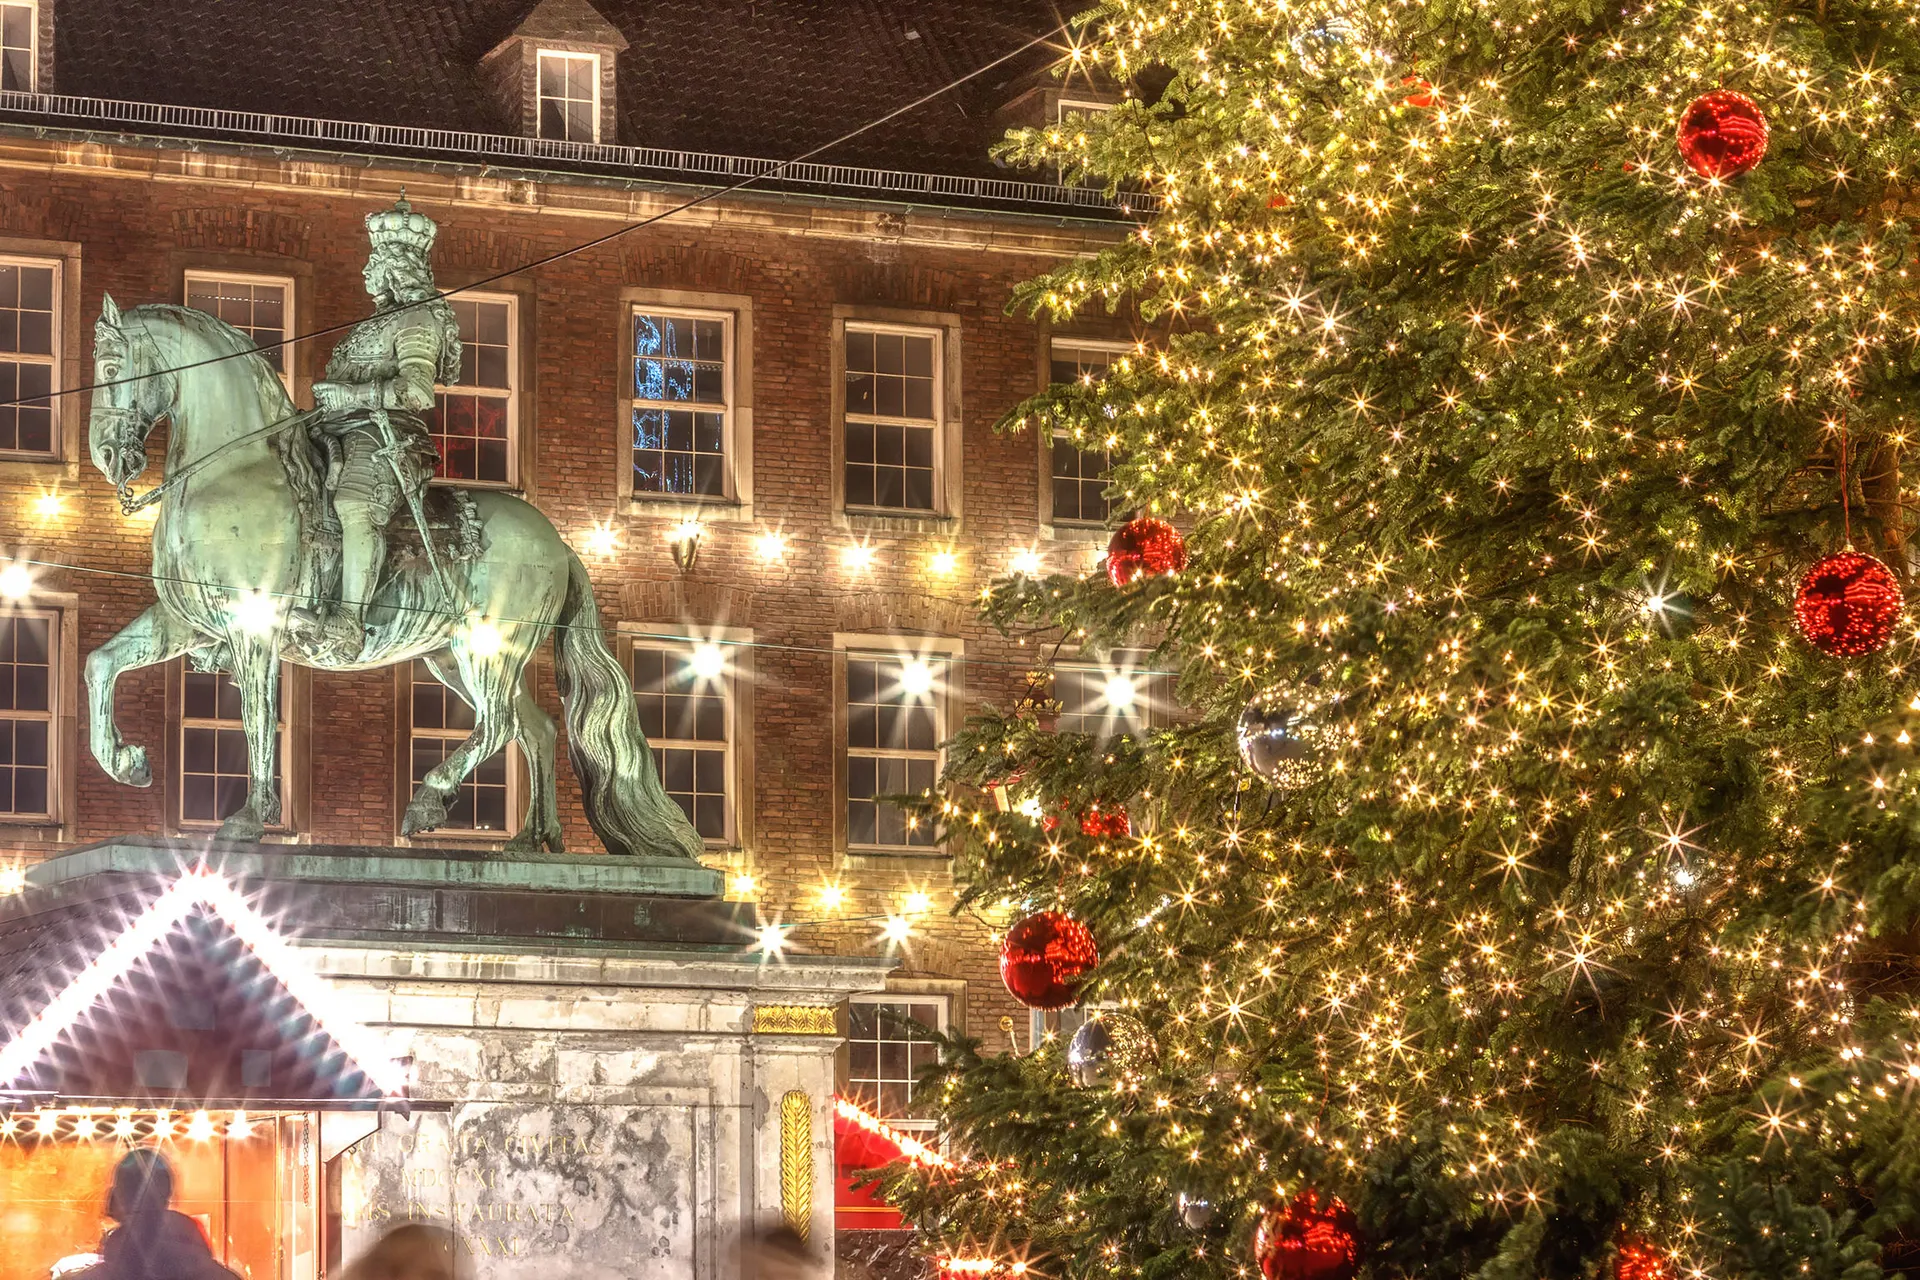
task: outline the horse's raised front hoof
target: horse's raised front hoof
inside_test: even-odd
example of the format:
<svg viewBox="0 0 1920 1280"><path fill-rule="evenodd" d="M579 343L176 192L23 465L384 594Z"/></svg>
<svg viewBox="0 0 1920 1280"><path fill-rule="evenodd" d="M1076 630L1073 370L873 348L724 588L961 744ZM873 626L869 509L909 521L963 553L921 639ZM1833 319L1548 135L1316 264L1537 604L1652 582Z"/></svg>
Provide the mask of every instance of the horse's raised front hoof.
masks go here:
<svg viewBox="0 0 1920 1280"><path fill-rule="evenodd" d="M264 835L265 824L260 816L249 806L244 806L223 823L218 832L218 839L229 841L256 842Z"/></svg>
<svg viewBox="0 0 1920 1280"><path fill-rule="evenodd" d="M138 787L149 787L153 781L145 747L121 745L114 749L111 765L108 771L115 780L123 784Z"/></svg>
<svg viewBox="0 0 1920 1280"><path fill-rule="evenodd" d="M402 835L409 836L435 830L446 821L447 812L443 801L429 789L423 789L409 804L403 816Z"/></svg>

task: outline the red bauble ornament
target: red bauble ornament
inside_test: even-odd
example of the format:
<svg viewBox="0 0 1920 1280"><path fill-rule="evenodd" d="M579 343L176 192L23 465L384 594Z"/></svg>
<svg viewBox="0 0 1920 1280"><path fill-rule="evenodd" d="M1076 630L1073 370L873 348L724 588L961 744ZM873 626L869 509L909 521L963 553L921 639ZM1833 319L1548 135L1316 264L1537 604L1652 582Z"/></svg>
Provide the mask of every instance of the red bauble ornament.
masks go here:
<svg viewBox="0 0 1920 1280"><path fill-rule="evenodd" d="M1769 127L1760 106L1745 94L1729 90L1713 90L1695 99L1683 113L1678 132L1678 146L1689 167L1703 178L1729 178L1755 169L1766 153Z"/></svg>
<svg viewBox="0 0 1920 1280"><path fill-rule="evenodd" d="M1794 618L1804 638L1823 652L1835 657L1856 657L1874 653L1888 644L1903 605L1901 588L1891 571L1881 561L1863 553L1849 551L1823 557L1803 575L1794 602Z"/></svg>
<svg viewBox="0 0 1920 1280"><path fill-rule="evenodd" d="M1401 84L1411 91L1403 98L1403 105L1418 109L1426 109L1434 106L1439 99L1439 95L1423 77L1416 75L1403 77Z"/></svg>
<svg viewBox="0 0 1920 1280"><path fill-rule="evenodd" d="M1358 1225L1353 1213L1339 1198L1306 1189L1280 1205L1265 1211L1254 1237L1254 1252L1265 1280L1350 1280L1358 1271L1361 1255Z"/></svg>
<svg viewBox="0 0 1920 1280"><path fill-rule="evenodd" d="M1107 555L1107 569L1110 579L1116 587L1124 587L1144 574L1173 574L1184 568L1187 558L1183 536L1170 523L1150 517L1140 517L1128 522L1115 531L1110 540Z"/></svg>
<svg viewBox="0 0 1920 1280"><path fill-rule="evenodd" d="M1000 965L1003 982L1015 998L1028 1007L1046 1010L1064 1009L1075 1002L1082 977L1098 962L1099 952L1092 935L1085 926L1058 911L1043 911L1019 920L1009 929L1002 946Z"/></svg>
<svg viewBox="0 0 1920 1280"><path fill-rule="evenodd" d="M1082 834L1091 837L1112 839L1125 837L1131 834L1130 818L1124 807L1112 806L1104 809L1096 803L1080 815L1079 826Z"/></svg>
<svg viewBox="0 0 1920 1280"><path fill-rule="evenodd" d="M1616 1254L1613 1271L1614 1280L1674 1280L1675 1274L1665 1253L1638 1236L1621 1241Z"/></svg>

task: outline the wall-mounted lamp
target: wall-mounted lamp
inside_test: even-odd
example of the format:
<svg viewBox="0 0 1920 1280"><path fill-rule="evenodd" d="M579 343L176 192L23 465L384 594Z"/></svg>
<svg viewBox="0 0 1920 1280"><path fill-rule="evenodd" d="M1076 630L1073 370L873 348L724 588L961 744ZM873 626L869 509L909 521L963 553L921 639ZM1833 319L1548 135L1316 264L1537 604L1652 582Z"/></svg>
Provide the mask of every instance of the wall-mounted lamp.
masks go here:
<svg viewBox="0 0 1920 1280"><path fill-rule="evenodd" d="M696 521L689 520L679 523L667 532L666 537L676 566L683 572L690 571L695 562L703 534L702 526Z"/></svg>

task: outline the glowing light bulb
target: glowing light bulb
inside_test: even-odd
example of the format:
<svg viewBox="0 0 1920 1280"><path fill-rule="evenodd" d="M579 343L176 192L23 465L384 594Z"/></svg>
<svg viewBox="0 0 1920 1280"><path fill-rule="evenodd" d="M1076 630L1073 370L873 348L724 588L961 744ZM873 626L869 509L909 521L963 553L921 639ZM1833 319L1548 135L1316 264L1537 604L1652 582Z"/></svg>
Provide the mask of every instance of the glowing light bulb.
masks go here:
<svg viewBox="0 0 1920 1280"><path fill-rule="evenodd" d="M603 557L611 555L618 549L619 535L618 531L606 522L600 522L591 527L583 537L583 548L590 554Z"/></svg>
<svg viewBox="0 0 1920 1280"><path fill-rule="evenodd" d="M690 662L691 669L697 678L704 680L713 680L718 678L724 673L726 666L725 653L719 645L712 643L702 643L693 649Z"/></svg>
<svg viewBox="0 0 1920 1280"><path fill-rule="evenodd" d="M1122 711L1129 709L1133 706L1137 695L1137 688L1133 679L1127 676L1116 674L1105 681L1103 692L1109 706Z"/></svg>
<svg viewBox="0 0 1920 1280"><path fill-rule="evenodd" d="M1657 616L1664 612L1667 607L1667 600L1661 593L1654 593L1649 595L1645 603L1645 609L1649 613Z"/></svg>
<svg viewBox="0 0 1920 1280"><path fill-rule="evenodd" d="M496 624L484 616L475 614L468 617L466 632L466 644L475 655L481 657L490 657L498 654L504 646L504 636Z"/></svg>
<svg viewBox="0 0 1920 1280"><path fill-rule="evenodd" d="M4 568L0 568L0 597L16 601L23 600L32 593L34 586L33 574L27 566L16 562L7 564Z"/></svg>
<svg viewBox="0 0 1920 1280"><path fill-rule="evenodd" d="M252 1135L252 1127L244 1111L236 1111L227 1128L227 1137L234 1139L246 1139Z"/></svg>
<svg viewBox="0 0 1920 1280"><path fill-rule="evenodd" d="M130 1111L123 1109L114 1123L113 1132L115 1137L125 1139L133 1137L135 1132L134 1120Z"/></svg>
<svg viewBox="0 0 1920 1280"><path fill-rule="evenodd" d="M189 1139L196 1141L207 1141L215 1136L215 1125L207 1111L197 1111L187 1124L186 1135Z"/></svg>
<svg viewBox="0 0 1920 1280"><path fill-rule="evenodd" d="M931 895L924 891L914 891L907 894L903 901L903 911L908 915L924 915L932 909L932 900Z"/></svg>
<svg viewBox="0 0 1920 1280"><path fill-rule="evenodd" d="M838 910L844 907L847 897L845 890L840 885L826 885L819 891L819 902L822 908L829 910Z"/></svg>
<svg viewBox="0 0 1920 1280"><path fill-rule="evenodd" d="M882 937L889 944L899 944L908 940L913 932L911 922L903 916L893 915L887 918L882 928Z"/></svg>
<svg viewBox="0 0 1920 1280"><path fill-rule="evenodd" d="M865 572L872 569L876 560L876 554L872 548L865 544L852 544L842 550L841 559L844 567L855 572Z"/></svg>
<svg viewBox="0 0 1920 1280"><path fill-rule="evenodd" d="M1017 575L1038 576L1043 570L1043 561L1039 552L1032 548L1022 548L1014 552L1011 561L1011 572Z"/></svg>
<svg viewBox="0 0 1920 1280"><path fill-rule="evenodd" d="M47 1109L43 1109L37 1112L34 1127L34 1131L38 1136L49 1137L55 1133L58 1121L57 1113Z"/></svg>
<svg viewBox="0 0 1920 1280"><path fill-rule="evenodd" d="M754 876L750 873L743 872L734 875L730 881L732 893L738 897L750 897L755 892L756 884Z"/></svg>
<svg viewBox="0 0 1920 1280"><path fill-rule="evenodd" d="M935 681L933 670L929 664L919 659L912 659L904 663L901 670L900 683L904 692L913 697L924 697L932 691Z"/></svg>
<svg viewBox="0 0 1920 1280"><path fill-rule="evenodd" d="M46 520L59 517L64 512L64 499L57 493L43 492L34 499L32 506L33 514L41 519Z"/></svg>
<svg viewBox="0 0 1920 1280"><path fill-rule="evenodd" d="M933 554L929 561L929 568L934 575L942 577L952 576L958 569L959 559L956 553L950 550L943 550Z"/></svg>
<svg viewBox="0 0 1920 1280"><path fill-rule="evenodd" d="M783 926L776 924L767 924L760 928L758 936L758 948L766 955L776 955L783 950L786 944L786 931Z"/></svg>
<svg viewBox="0 0 1920 1280"><path fill-rule="evenodd" d="M263 591L256 589L239 592L230 604L230 612L236 627L244 632L255 635L270 635L278 628L280 620L279 600Z"/></svg>
<svg viewBox="0 0 1920 1280"><path fill-rule="evenodd" d="M762 560L770 563L783 560L785 554L787 541L784 535L776 531L767 531L758 536L755 544L757 553Z"/></svg>
<svg viewBox="0 0 1920 1280"><path fill-rule="evenodd" d="M14 895L23 892L27 886L26 872L24 867L12 867L0 868L0 896Z"/></svg>

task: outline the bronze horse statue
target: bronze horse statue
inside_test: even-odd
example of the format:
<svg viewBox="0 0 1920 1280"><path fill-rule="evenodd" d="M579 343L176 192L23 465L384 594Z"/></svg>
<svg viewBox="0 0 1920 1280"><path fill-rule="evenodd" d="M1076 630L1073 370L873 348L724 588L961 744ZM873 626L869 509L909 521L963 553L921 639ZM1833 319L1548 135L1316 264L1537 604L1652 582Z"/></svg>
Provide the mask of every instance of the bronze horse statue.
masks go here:
<svg viewBox="0 0 1920 1280"><path fill-rule="evenodd" d="M147 437L162 417L170 424L164 495L153 531L152 579L158 601L87 658L91 751L108 775L131 786L151 785L145 748L123 742L114 717L114 688L121 673L191 654L200 665L229 671L241 694L250 772L247 800L220 828L221 838L253 841L276 821L277 684L282 661L323 669L366 670L421 659L476 712L472 735L426 776L405 810L401 832L412 836L445 822L447 802L478 763L517 740L531 776L526 816L508 851L561 850L555 786L556 725L525 687L524 672L538 645L551 633L572 758L591 826L610 853L693 860L702 840L661 784L640 723L628 674L608 649L586 569L544 514L516 496L484 490L472 491L469 522L478 526L471 556L420 567L389 566L366 610L367 644L356 659L334 663L297 642L287 624L293 606L313 603L306 562L313 538L311 502L303 503L297 478L310 462L302 418L274 370L245 335L207 313L159 303L122 310L108 297L95 329L95 383L88 447L94 464L124 495L148 466Z"/></svg>

